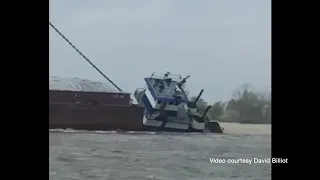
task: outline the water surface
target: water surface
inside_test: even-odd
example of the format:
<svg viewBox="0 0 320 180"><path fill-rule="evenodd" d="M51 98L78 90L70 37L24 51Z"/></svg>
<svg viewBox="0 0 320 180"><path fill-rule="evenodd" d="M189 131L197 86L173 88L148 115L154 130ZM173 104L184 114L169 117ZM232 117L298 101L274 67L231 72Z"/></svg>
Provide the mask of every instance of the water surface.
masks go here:
<svg viewBox="0 0 320 180"><path fill-rule="evenodd" d="M266 125L258 125L254 128L255 125L241 125L229 123L221 123L227 133L222 135L212 134L204 134L194 133L190 134L180 133L160 133L146 132L142 133L132 132L121 134L113 132L97 132L93 133L72 131L56 132L49 132L50 143L49 148L50 153L49 158L50 163L49 172L49 180L87 180L91 179L100 180L122 180L126 179L139 180L151 179L158 180L185 180L190 179L194 180L229 179L257 179L271 179L271 165L254 163L250 164L211 164L208 158L233 159L246 158L250 159L257 158L270 158L271 154L271 145L270 126Z"/></svg>

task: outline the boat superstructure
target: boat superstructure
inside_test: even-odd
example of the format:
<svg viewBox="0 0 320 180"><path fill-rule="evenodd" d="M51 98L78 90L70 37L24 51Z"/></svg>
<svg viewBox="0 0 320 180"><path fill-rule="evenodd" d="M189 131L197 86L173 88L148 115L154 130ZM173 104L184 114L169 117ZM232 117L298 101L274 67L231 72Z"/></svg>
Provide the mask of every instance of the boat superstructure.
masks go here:
<svg viewBox="0 0 320 180"><path fill-rule="evenodd" d="M151 130L184 132L203 132L207 126L206 123L209 122L206 114L210 108L209 105L204 112L205 113L200 114L197 106L197 102L203 92L202 89L195 101L191 102L188 97L188 92L186 82L190 76L182 78L182 75L174 75L169 72L164 73L153 73L150 77L144 78L146 84L145 88L135 89L134 96L138 103L138 105L144 108L143 125Z"/></svg>

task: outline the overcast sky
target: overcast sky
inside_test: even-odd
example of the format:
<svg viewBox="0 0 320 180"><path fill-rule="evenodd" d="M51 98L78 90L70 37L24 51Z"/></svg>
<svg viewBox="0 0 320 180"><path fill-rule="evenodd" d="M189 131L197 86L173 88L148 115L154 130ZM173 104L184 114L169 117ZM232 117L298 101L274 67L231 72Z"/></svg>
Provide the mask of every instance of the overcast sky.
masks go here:
<svg viewBox="0 0 320 180"><path fill-rule="evenodd" d="M53 0L50 3L50 21L63 33L94 63L121 88L127 92L133 92L135 88L144 86L143 78L151 75L152 72L162 72L169 71L176 74L191 75L187 85L194 96L203 88L205 89L203 96L209 102L229 99L235 89L244 83L252 83L256 88L264 91L271 87L271 0L265 0ZM107 81L99 74L63 40L50 28L50 76L75 77L101 81Z"/></svg>

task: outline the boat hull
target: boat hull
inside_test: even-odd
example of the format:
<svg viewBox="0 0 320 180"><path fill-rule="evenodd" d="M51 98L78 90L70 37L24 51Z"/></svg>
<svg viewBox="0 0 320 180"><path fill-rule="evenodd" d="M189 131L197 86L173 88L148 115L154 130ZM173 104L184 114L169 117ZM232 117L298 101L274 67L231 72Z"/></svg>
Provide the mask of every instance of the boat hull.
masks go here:
<svg viewBox="0 0 320 180"><path fill-rule="evenodd" d="M203 132L202 128L198 129L198 125L190 123L182 123L168 122L163 126L154 124L163 123L156 120L150 124L151 121L145 122L146 120L144 116L144 108L136 105L129 105L129 96L125 94L105 93L80 92L64 91L52 91L51 89L49 99L49 129L73 129L77 130L100 131L116 130L131 131L153 131L176 132Z"/></svg>
<svg viewBox="0 0 320 180"><path fill-rule="evenodd" d="M165 122L152 119L147 119L145 116L143 119L143 123L146 129L152 131L158 131L177 132L203 132L203 128L194 128L192 123L190 124L189 122L185 121L169 121ZM203 125L204 127L204 122Z"/></svg>
<svg viewBox="0 0 320 180"><path fill-rule="evenodd" d="M148 131L159 132L199 132L203 133L204 132L203 130L191 129L179 129L162 127L148 126L143 127L146 128L144 129Z"/></svg>
<svg viewBox="0 0 320 180"><path fill-rule="evenodd" d="M142 131L145 129L142 123L143 115L143 109L139 107L127 105L127 106L114 105L102 106L89 105L70 103L49 103L49 129L67 129L67 128L79 130L100 130L104 131L111 130L116 130L120 129L126 131Z"/></svg>
<svg viewBox="0 0 320 180"><path fill-rule="evenodd" d="M54 103L50 102L49 105L49 129L72 129L77 130L100 131L118 130L129 131L151 131L160 132L158 131L167 132L204 132L204 129L196 129L191 126L191 124L187 126L184 124L175 123L175 125L169 122L168 125L163 127L159 126L155 126L145 125L143 119L145 119L143 116L143 108L134 105L128 106L111 105L107 106L97 106L80 104L68 103ZM209 125L209 132L215 132L222 133L222 131L216 129L220 125L214 122L211 129Z"/></svg>

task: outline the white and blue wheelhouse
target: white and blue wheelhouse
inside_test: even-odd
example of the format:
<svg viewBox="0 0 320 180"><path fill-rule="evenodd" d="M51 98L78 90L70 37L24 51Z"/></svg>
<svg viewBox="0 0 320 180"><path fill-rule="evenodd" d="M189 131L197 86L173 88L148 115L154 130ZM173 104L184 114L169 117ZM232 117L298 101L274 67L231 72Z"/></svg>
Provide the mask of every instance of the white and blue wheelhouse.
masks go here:
<svg viewBox="0 0 320 180"><path fill-rule="evenodd" d="M206 114L210 107L207 108L204 114L200 115L196 104L201 95L203 91L203 89L200 93L195 102L189 101L188 97L188 93L186 87L186 81L190 76L183 78L181 76L173 75L168 72L164 74L152 74L152 76L144 79L146 83L146 87L144 88L138 89L134 92L134 96L140 106L144 108L144 116L143 123L145 127L151 130L185 132L203 132L205 127L205 122Z"/></svg>

